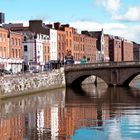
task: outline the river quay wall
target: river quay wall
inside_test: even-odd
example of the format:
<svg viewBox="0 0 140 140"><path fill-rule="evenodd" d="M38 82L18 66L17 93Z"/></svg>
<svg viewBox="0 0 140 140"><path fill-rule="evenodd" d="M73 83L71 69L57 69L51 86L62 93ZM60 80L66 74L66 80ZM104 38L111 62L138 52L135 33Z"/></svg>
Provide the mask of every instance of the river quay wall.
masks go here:
<svg viewBox="0 0 140 140"><path fill-rule="evenodd" d="M53 89L65 87L65 81L64 70L63 68L55 70L49 71L48 71L40 73L30 73L15 75L9 75L1 76L0 79L0 98L3 98L16 96L28 94L34 93L39 91L43 91L49 89Z"/></svg>
<svg viewBox="0 0 140 140"><path fill-rule="evenodd" d="M0 76L0 98L12 97L16 96L29 94L34 93L38 93L36 92L43 91L53 89L62 88L66 86L65 81L65 79L64 68L59 68L61 69L57 69L40 73L27 73L15 75L8 75ZM91 76L87 78L87 79L82 82L83 86L85 84L90 84L95 82L95 76ZM97 78L97 82L100 83L101 83L104 81L99 78ZM137 80L138 78L139 80L140 76L137 76Z"/></svg>

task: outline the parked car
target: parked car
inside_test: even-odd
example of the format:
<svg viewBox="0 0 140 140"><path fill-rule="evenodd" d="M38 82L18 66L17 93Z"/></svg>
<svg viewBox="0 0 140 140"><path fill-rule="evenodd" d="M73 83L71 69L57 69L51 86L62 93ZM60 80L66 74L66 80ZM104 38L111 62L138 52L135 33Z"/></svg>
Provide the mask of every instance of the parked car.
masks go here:
<svg viewBox="0 0 140 140"><path fill-rule="evenodd" d="M39 73L39 70L37 69L30 69L32 70L28 70L25 72L30 73Z"/></svg>
<svg viewBox="0 0 140 140"><path fill-rule="evenodd" d="M38 69L34 69L33 68L32 73L39 73L39 70Z"/></svg>
<svg viewBox="0 0 140 140"><path fill-rule="evenodd" d="M12 74L12 71L4 69L3 68L0 72L2 75L5 74Z"/></svg>

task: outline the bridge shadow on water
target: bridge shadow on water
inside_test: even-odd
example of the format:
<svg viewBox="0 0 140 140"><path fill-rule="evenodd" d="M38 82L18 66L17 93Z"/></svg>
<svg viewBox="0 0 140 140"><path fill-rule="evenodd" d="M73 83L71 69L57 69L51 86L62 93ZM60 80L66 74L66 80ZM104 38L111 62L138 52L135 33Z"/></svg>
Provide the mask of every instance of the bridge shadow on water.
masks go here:
<svg viewBox="0 0 140 140"><path fill-rule="evenodd" d="M81 102L91 103L95 103L99 102L106 103L139 103L140 101L140 89L133 87L107 87L101 84L102 85L97 86L97 87L91 84L89 85L85 85L80 87L68 88L66 90L66 103L71 103L78 102L83 103Z"/></svg>

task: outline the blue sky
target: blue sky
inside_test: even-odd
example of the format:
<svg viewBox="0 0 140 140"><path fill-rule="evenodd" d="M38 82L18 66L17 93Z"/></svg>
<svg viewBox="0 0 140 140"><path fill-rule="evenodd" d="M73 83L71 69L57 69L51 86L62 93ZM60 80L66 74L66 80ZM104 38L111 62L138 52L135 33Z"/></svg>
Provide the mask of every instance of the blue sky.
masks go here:
<svg viewBox="0 0 140 140"><path fill-rule="evenodd" d="M70 23L70 25L76 28L78 28L78 30L101 30L101 28L103 28L105 33L121 36L129 40L132 40L137 42L140 43L140 0L0 0L0 11L5 13L6 21L7 22L22 22L26 23L31 19L41 19L45 22L56 22L58 21L62 23Z"/></svg>

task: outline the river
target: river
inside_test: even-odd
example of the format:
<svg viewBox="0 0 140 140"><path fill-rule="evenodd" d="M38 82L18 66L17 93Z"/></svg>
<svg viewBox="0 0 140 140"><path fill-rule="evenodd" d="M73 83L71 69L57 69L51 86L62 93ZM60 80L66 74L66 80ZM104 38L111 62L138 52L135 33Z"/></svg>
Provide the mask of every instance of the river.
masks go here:
<svg viewBox="0 0 140 140"><path fill-rule="evenodd" d="M134 80L130 87L125 88L119 87L115 87L109 88L104 84L98 84L96 88L94 85L85 85L80 89L75 88L75 89L68 88L66 89L60 89L47 91L42 93L38 93L34 95L25 96L13 98L4 99L0 101L0 140L140 140L140 85L139 81Z"/></svg>

